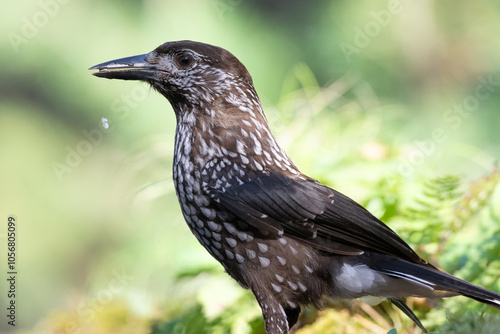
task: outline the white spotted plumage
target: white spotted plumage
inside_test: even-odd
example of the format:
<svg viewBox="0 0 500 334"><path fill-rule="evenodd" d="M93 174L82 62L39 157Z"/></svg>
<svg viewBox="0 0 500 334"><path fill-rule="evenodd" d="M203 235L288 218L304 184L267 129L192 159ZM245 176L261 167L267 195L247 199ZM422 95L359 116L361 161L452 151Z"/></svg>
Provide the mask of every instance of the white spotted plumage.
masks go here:
<svg viewBox="0 0 500 334"><path fill-rule="evenodd" d="M177 125L173 170L174 182L177 194L186 222L196 237L212 256L221 262L228 272L242 284L251 288L253 283L232 271L235 266L251 266L260 270L268 277L270 291L276 295L277 304L273 307L274 313L273 319L279 319L280 328L288 328L281 303L291 307L297 307L296 296L301 292L307 291L309 283L305 274L311 274L316 264L310 256L306 266L309 270L300 271L299 266L305 266L299 261L285 260L297 258L306 249L295 242L284 237L273 240L262 240L256 237L252 231L243 228L226 219L227 215L215 209L218 205L210 195L210 190L223 192L235 185L243 185L249 171L267 172L268 168L277 168L294 176L300 173L271 134L254 88L235 75L210 66L198 64L187 72L170 79L172 85L176 85L177 92L182 91L187 97L188 105L172 103L176 109ZM231 114L231 110L238 110L237 126L231 126L232 119L224 113ZM274 262L280 267L279 273L272 274L266 270ZM294 280L285 280L286 272L296 275ZM203 55L189 50L198 59L203 59ZM225 122L230 125L221 132L220 125ZM214 110L213 105L219 106ZM265 213L261 218L266 219Z"/></svg>

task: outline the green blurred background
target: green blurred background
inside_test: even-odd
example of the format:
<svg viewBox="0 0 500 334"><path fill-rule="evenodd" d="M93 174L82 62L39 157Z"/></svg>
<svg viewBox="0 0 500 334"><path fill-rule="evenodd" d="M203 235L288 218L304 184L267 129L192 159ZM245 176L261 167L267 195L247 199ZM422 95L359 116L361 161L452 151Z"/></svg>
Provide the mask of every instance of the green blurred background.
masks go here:
<svg viewBox="0 0 500 334"><path fill-rule="evenodd" d="M494 183L481 199L489 212L475 218L479 230L467 230L460 242L425 239L426 217L418 216L415 224L396 217L425 191L425 180L454 174L458 193L447 216L455 216L457 203L481 193L467 190L492 172L499 156L500 96L500 4L492 2L420 1L263 1L221 0L165 1L29 0L10 3L2 12L0 67L0 227L2 267L6 273L6 223L10 214L18 220L18 333L147 333L153 324L169 321L200 305L206 319L213 319L233 305L246 305L245 316L238 316L219 332L247 333L261 330L258 308L200 247L183 222L173 188L171 172L175 118L168 101L142 83L96 79L87 68L104 61L148 52L166 41L189 39L221 46L236 55L249 69L275 134L302 171L355 198L412 242L436 246L419 250L430 257L440 251L433 259L450 270L460 270L459 260L470 256L471 249L485 246L483 231L498 232L499 195ZM500 292L498 266L480 283ZM0 291L1 310L7 304L5 280ZM11 332L2 312L0 331ZM499 239L494 239L489 250L494 260ZM450 231L449 227L433 227L437 236ZM101 116L109 119L110 129L103 129ZM439 246L455 249L448 257ZM479 272L490 262L478 262Z"/></svg>

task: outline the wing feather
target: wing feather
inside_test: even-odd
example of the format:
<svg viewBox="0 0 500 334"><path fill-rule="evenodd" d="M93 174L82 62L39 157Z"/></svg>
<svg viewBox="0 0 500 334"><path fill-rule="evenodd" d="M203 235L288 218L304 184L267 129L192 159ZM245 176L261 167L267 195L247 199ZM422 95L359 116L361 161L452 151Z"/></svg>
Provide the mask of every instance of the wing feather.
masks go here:
<svg viewBox="0 0 500 334"><path fill-rule="evenodd" d="M397 234L352 199L305 176L298 177L277 172L257 173L248 172L243 179L238 179L238 182L229 182L224 189L211 184L204 188L217 203L220 209L228 211L266 236L276 238L283 235L296 239L319 250L337 254L350 255L358 255L366 251L374 251L418 263L426 264ZM230 173L224 179L232 180L235 176Z"/></svg>

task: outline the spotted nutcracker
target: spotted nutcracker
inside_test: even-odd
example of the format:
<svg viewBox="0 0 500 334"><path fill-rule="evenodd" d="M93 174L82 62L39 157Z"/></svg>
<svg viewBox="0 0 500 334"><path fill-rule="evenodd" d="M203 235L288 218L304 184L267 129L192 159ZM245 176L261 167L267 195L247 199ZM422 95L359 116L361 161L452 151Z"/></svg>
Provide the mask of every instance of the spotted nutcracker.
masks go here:
<svg viewBox="0 0 500 334"><path fill-rule="evenodd" d="M302 306L310 304L320 308L323 298L346 299L375 296L389 299L409 316L426 332L423 326L401 298L410 296L439 297L463 295L500 309L500 295L469 283L437 269L417 255L397 234L353 200L301 173L272 135L250 75L243 64L229 52L221 48L192 41L176 41L163 44L150 53L106 62L92 67L95 76L102 78L145 81L169 100L175 112L177 121L173 174L178 199L185 219L191 231L211 255L220 262L230 276L253 292L262 310L267 334L286 334L297 321Z"/></svg>

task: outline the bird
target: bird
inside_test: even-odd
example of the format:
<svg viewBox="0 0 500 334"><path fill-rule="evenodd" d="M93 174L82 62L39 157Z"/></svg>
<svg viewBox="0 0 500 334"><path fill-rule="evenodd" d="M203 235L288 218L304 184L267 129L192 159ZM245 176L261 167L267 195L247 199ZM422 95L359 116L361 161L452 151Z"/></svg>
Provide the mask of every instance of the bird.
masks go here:
<svg viewBox="0 0 500 334"><path fill-rule="evenodd" d="M136 80L146 82L170 102L176 117L176 127L173 163L173 180L180 208L190 230L201 244L241 286L252 291L262 311L267 334L287 334L297 322L302 308L309 305L321 309L325 299L346 300L372 296L390 300L407 315L427 334L426 329L405 302L404 298L415 296L429 298L463 295L500 310L500 295L446 273L422 258L390 228L354 200L302 173L273 136L250 75L245 66L231 53L223 48L199 42L184 40L164 43L149 53L108 61L91 67L94 76L109 79Z"/></svg>

